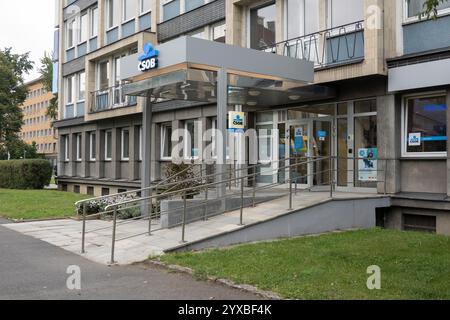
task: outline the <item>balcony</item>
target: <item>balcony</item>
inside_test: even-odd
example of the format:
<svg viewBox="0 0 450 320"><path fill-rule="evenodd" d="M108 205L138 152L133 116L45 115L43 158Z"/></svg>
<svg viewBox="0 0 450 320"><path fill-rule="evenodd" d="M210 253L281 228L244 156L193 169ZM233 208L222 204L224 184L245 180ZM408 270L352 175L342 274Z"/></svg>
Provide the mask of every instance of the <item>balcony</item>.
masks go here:
<svg viewBox="0 0 450 320"><path fill-rule="evenodd" d="M356 63L360 62L364 60L364 21L360 21L344 25L330 29L280 42L272 45L260 48L264 51L275 53L299 59L304 59L315 63L315 69L330 68L347 64Z"/></svg>
<svg viewBox="0 0 450 320"><path fill-rule="evenodd" d="M122 85L116 86L93 92L91 92L90 97L90 104L89 113L96 113L110 110L118 108L127 107L132 106L137 104L137 97L129 96L125 96L123 93L123 89Z"/></svg>

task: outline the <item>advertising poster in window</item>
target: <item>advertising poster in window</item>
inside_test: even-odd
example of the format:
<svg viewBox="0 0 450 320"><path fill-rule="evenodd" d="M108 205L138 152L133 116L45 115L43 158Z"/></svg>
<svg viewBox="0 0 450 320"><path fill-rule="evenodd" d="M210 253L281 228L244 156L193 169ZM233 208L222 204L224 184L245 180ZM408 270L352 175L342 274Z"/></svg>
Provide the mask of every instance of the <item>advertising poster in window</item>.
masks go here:
<svg viewBox="0 0 450 320"><path fill-rule="evenodd" d="M377 181L378 148L362 148L358 150L358 180L364 182L372 182Z"/></svg>

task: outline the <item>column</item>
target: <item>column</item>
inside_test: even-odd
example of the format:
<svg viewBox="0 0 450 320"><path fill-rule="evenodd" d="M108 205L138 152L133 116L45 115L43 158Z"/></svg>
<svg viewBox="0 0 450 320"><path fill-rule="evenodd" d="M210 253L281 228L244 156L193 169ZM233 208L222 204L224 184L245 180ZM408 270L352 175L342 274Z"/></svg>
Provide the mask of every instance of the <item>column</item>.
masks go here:
<svg viewBox="0 0 450 320"><path fill-rule="evenodd" d="M143 139L142 144L143 148L142 153L142 164L141 181L141 185L142 189L151 187L151 165L152 133L152 108L151 97L149 96L144 100L146 101L144 106L143 113L143 132L142 137ZM141 215L149 215L148 206L143 206L141 210ZM142 197L147 197L151 196L151 190L148 189L142 192Z"/></svg>
<svg viewBox="0 0 450 320"><path fill-rule="evenodd" d="M129 130L130 134L129 155L129 160L128 164L129 168L129 175L128 180L132 181L136 180L136 168L138 164L137 161L139 157L139 128L133 125L132 125Z"/></svg>
<svg viewBox="0 0 450 320"><path fill-rule="evenodd" d="M378 180L380 181L378 184L378 192L382 193L386 192L392 194L400 191L400 165L401 143L401 114L400 101L397 101L395 95L389 95L385 96L377 97L377 137L379 157L378 164Z"/></svg>
<svg viewBox="0 0 450 320"><path fill-rule="evenodd" d="M96 133L96 154L95 171L92 175L92 176L97 178L101 178L103 177L104 167L104 151L105 149L101 147L105 145L105 141L104 132L97 128Z"/></svg>
<svg viewBox="0 0 450 320"><path fill-rule="evenodd" d="M120 179L120 172L121 150L121 130L117 128L113 128L112 131L112 168L111 179Z"/></svg>
<svg viewBox="0 0 450 320"><path fill-rule="evenodd" d="M90 142L89 140L90 136L87 131L83 131L82 134L82 161L80 165L81 165L81 175L84 179L90 176L89 169L89 161L90 155L89 148Z"/></svg>
<svg viewBox="0 0 450 320"><path fill-rule="evenodd" d="M217 163L216 161L217 172L216 181L218 181L226 179L226 157L227 135L227 115L228 107L227 103L228 95L228 84L227 71L225 68L221 68L218 72L217 79L217 127L218 131L217 142ZM217 190L217 196L222 197L226 194L226 182L216 186ZM221 133L222 137L219 137Z"/></svg>

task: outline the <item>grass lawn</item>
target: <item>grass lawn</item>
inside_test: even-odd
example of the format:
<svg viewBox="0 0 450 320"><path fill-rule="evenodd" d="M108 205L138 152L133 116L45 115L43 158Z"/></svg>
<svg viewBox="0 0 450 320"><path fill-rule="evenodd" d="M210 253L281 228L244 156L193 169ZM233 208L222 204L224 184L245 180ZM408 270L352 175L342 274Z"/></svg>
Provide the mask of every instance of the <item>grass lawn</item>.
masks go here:
<svg viewBox="0 0 450 320"><path fill-rule="evenodd" d="M196 253L169 254L161 257L162 262L191 267L198 277L211 276L230 279L241 284L251 284L261 289L274 291L285 298L298 299L450 299L450 237L422 233L372 229L373 230L353 231L254 244L243 245L225 249L217 249ZM381 290L368 290L366 284L368 277L367 268L372 265L378 265L381 269Z"/></svg>
<svg viewBox="0 0 450 320"><path fill-rule="evenodd" d="M0 216L5 218L18 219L34 219L60 217L65 217L75 215L74 206L75 202L82 199L87 198L87 196L78 194L51 190L18 190L0 189Z"/></svg>

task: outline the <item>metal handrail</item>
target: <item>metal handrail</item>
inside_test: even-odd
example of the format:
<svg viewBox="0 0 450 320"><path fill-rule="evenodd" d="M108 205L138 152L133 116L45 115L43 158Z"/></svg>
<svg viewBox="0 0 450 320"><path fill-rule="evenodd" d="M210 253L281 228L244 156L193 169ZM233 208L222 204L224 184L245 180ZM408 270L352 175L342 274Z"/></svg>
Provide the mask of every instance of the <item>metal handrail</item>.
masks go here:
<svg viewBox="0 0 450 320"><path fill-rule="evenodd" d="M252 176L259 175L256 171L255 173L248 174L245 176L229 178L197 186L189 186L191 187L170 192L165 194L164 196L169 196L179 194L184 192L202 188L207 187L209 188L216 185L221 185L225 184L229 182L238 181L244 178L244 179ZM161 197L161 195L153 195L146 197L142 197L138 199L130 200L119 203L108 205L104 210L110 210L117 206L124 205L131 203L135 203L136 201L149 200ZM331 159L331 157L317 157L314 159L303 162L291 164L284 167L268 170L271 171L277 171L290 168L297 166L304 165L313 162L320 161L328 159ZM196 179L189 179L182 182L190 182ZM278 160L281 161L287 161L285 160Z"/></svg>
<svg viewBox="0 0 450 320"><path fill-rule="evenodd" d="M343 63L364 57L356 57L357 33L364 30L364 21L360 20L355 22L331 28L326 29L313 33L293 38L259 48L262 51L277 53L280 48L282 51L281 55L290 56L294 53L293 57L300 59L305 59L314 62L316 67L323 67L338 63ZM342 46L346 48L347 57L341 58L341 42L343 42ZM337 43L333 43L334 38L338 38ZM364 35L361 40L364 45Z"/></svg>
<svg viewBox="0 0 450 320"><path fill-rule="evenodd" d="M207 197L202 201L188 205L187 200L188 195L196 194L203 189L208 190L210 187L240 181L240 190L231 194L227 193L219 197L217 196L213 199L221 201L240 195L241 199L239 222L239 226L244 224L243 218L244 208L252 204L245 205L244 200L244 194L253 193L253 206L255 206L255 195L256 191L271 189L277 186L289 183L289 210L293 210L293 185L295 182L295 194L297 194L297 181L306 177L329 173L328 182L324 176L323 182L319 182L320 185L330 185L330 198L333 198L333 192L336 186L336 178L333 174L338 172L339 168L334 168L335 160L339 159L366 160L371 158L353 157L339 157L333 156L319 157L304 157L305 161L291 163L289 160L299 158L295 156L271 162L285 162L282 166L275 168L268 169L264 173L272 172L274 173L289 169L289 177L286 177L283 182L274 183L260 187L256 187L256 177L263 174L255 170L251 173L247 173L243 175L225 178L209 183L207 177L216 176L223 173L218 173L199 177L192 179L187 179L177 183L201 179L202 184L196 185L162 194L158 194L109 205L105 208L106 211L113 212L113 230L111 252L111 262L114 262L114 258L115 242L145 234L143 233L128 236L122 239L116 240L116 231L117 225L122 225L145 219L149 219L149 231L145 233L150 234L150 228L153 217L162 217L169 214L169 210L164 210L160 207L153 211L152 205L154 200L170 197L176 195L182 195L183 205L176 208L171 208L170 211L178 210L182 210L182 222L177 223L176 226L182 226L182 242L185 242L186 224L200 220L205 220L212 215L205 210L204 216L197 217L193 219L187 219L187 210L202 207L207 208L208 201ZM150 205L152 208L148 214L118 222L118 212L132 208L138 207L143 205ZM319 162L329 161L330 165L325 170L317 171L303 175L292 177L293 168ZM378 158L373 160L387 161L383 171L378 168L369 171L380 172L384 171L385 175L384 180L377 179L376 183L385 182L384 190L386 194L386 174L387 162L395 159L384 159ZM245 189L244 185L246 180L254 182L252 187ZM250 167L242 168L240 170L249 170L255 167L266 165L267 164L258 164ZM220 213L219 211L212 213L215 215ZM164 229L161 227L152 231Z"/></svg>

